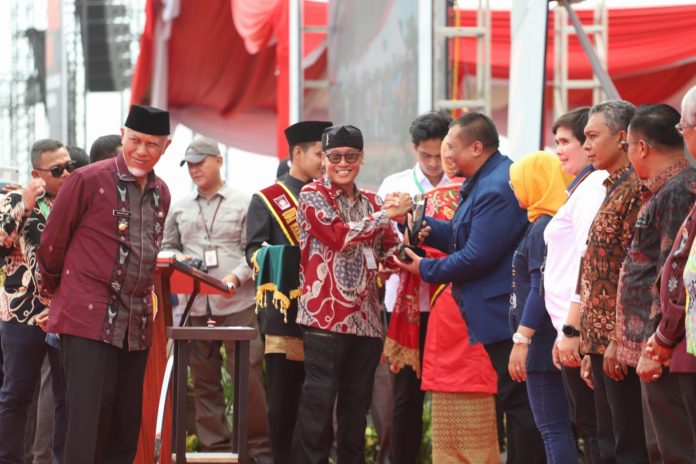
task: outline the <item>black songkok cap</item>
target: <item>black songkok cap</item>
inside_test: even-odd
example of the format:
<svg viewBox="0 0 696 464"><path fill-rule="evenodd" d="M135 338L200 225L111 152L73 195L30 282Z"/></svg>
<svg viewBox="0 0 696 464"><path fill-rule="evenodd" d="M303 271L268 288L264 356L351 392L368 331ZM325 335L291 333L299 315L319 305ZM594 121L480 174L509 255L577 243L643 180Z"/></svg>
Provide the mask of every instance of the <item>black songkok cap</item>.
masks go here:
<svg viewBox="0 0 696 464"><path fill-rule="evenodd" d="M303 121L294 124L286 128L284 132L289 146L293 146L301 143L310 142L321 142L323 130L333 125L331 121Z"/></svg>
<svg viewBox="0 0 696 464"><path fill-rule="evenodd" d="M351 147L359 150L363 150L363 137L361 132L357 127L350 125L341 125L339 126L332 126L325 129L322 135L322 149L325 151L332 148L345 147Z"/></svg>
<svg viewBox="0 0 696 464"><path fill-rule="evenodd" d="M158 136L170 134L169 112L157 108L135 104L131 106L127 119L124 124L124 126L131 129L145 134Z"/></svg>

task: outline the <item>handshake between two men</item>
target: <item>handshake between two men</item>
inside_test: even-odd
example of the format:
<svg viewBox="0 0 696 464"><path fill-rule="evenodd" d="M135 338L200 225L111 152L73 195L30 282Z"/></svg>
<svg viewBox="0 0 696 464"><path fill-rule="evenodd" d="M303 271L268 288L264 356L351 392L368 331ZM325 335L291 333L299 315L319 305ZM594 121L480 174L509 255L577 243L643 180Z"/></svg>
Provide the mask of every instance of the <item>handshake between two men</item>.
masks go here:
<svg viewBox="0 0 696 464"><path fill-rule="evenodd" d="M412 273L418 275L418 268L420 261L424 256L424 251L416 246L423 242L429 233L431 229L424 220L427 199L425 198L414 203L413 199L410 194L401 192L386 194L382 207L382 211L385 211L391 219L402 225L406 224L406 232L403 237L404 245L400 258L394 258L399 267Z"/></svg>

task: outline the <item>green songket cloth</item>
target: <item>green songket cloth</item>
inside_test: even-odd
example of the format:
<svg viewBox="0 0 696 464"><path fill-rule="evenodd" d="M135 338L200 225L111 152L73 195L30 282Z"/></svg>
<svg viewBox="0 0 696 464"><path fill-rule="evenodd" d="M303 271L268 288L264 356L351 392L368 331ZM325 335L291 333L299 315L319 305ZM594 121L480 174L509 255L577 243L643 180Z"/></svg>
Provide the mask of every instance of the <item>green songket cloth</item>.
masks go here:
<svg viewBox="0 0 696 464"><path fill-rule="evenodd" d="M256 301L256 309L257 313L260 308L269 307L269 297L272 305L282 313L287 324L287 312L290 306L291 300L298 298L301 293L299 279L300 251L298 246L282 245L270 245L259 248L252 258L252 263L257 286Z"/></svg>

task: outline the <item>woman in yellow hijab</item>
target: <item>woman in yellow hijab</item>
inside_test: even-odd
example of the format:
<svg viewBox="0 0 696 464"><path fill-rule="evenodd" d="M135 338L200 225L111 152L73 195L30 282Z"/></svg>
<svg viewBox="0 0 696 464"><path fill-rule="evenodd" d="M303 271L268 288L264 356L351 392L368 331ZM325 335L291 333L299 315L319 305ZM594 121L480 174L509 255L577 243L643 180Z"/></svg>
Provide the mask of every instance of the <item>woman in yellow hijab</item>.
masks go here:
<svg viewBox="0 0 696 464"><path fill-rule="evenodd" d="M518 382L527 382L527 392L535 422L544 442L547 462L552 463L577 462L577 452L561 372L553 365L551 353L557 334L544 303L542 278L545 255L544 230L552 217L567 199L566 188L573 179L563 171L557 156L546 152L531 152L510 166L510 184L522 208L527 210L530 225L513 258L513 285L511 297L510 321L514 345L510 355L508 368L511 378Z"/></svg>

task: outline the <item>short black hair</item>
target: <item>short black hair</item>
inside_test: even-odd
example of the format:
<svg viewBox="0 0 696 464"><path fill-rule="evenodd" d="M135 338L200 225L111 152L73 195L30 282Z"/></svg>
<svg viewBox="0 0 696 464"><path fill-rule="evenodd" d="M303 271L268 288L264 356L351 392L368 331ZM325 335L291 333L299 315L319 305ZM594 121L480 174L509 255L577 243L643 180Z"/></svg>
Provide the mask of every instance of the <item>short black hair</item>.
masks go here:
<svg viewBox="0 0 696 464"><path fill-rule="evenodd" d="M447 134L452 119L447 113L439 111L437 112L433 111L419 115L411 124L409 130L413 144L417 146L422 142L426 140L435 139L443 140Z"/></svg>
<svg viewBox="0 0 696 464"><path fill-rule="evenodd" d="M630 122L629 129L631 132L635 131L641 134L643 139L648 143L660 149L673 150L684 150L684 140L675 127L675 125L679 123L681 116L679 112L671 106L664 104L647 104L639 107Z"/></svg>
<svg viewBox="0 0 696 464"><path fill-rule="evenodd" d="M89 159L91 163L115 157L118 153L118 149L122 144L122 139L120 135L113 134L115 135L105 135L100 137L95 140L90 149Z"/></svg>
<svg viewBox="0 0 696 464"><path fill-rule="evenodd" d="M482 144L485 149L497 150L499 146L499 136L494 122L489 117L482 113L474 112L470 112L462 115L451 123L449 127L460 126L460 137L464 138L471 143L478 141Z"/></svg>
<svg viewBox="0 0 696 464"><path fill-rule="evenodd" d="M299 146L302 150L304 152L306 152L311 146L320 141L311 141L309 142L303 142L295 144L289 146L289 158L292 162L294 148Z"/></svg>
<svg viewBox="0 0 696 464"><path fill-rule="evenodd" d="M89 156L83 148L73 145L65 146L75 167L78 168L88 165L90 162Z"/></svg>
<svg viewBox="0 0 696 464"><path fill-rule="evenodd" d="M589 118L590 107L585 106L583 107L576 108L560 116L553 124L552 129L553 134L556 135L558 128L563 127L570 129L572 131L573 135L580 143L582 145L585 141L584 129Z"/></svg>
<svg viewBox="0 0 696 464"><path fill-rule="evenodd" d="M42 154L46 152L52 152L64 147L63 143L57 140L53 139L39 139L32 145L30 157L31 163L33 168L37 168L40 163Z"/></svg>

